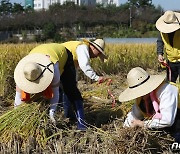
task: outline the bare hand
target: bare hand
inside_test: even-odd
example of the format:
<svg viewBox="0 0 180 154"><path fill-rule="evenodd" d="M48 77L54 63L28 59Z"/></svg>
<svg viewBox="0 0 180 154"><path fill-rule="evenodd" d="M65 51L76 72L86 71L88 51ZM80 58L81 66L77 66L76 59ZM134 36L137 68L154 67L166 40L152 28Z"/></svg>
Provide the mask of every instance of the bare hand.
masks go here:
<svg viewBox="0 0 180 154"><path fill-rule="evenodd" d="M134 119L131 123L131 127L140 126L138 127L143 127L144 126L144 122L140 120Z"/></svg>
<svg viewBox="0 0 180 154"><path fill-rule="evenodd" d="M105 81L107 80L102 76L100 76L98 80L98 82L99 84L104 82Z"/></svg>
<svg viewBox="0 0 180 154"><path fill-rule="evenodd" d="M163 55L159 54L158 57L158 61L161 63L165 62L164 61L164 59Z"/></svg>

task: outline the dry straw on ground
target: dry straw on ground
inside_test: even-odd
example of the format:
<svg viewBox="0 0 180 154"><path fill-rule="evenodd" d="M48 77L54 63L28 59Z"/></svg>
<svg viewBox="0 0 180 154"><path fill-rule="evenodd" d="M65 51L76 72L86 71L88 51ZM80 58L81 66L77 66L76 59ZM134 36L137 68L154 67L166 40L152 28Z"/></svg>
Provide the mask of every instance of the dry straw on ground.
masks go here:
<svg viewBox="0 0 180 154"><path fill-rule="evenodd" d="M67 127L67 123L63 119L61 116L60 120L59 118L56 126L50 123L48 119L46 111L40 104L35 103L33 104L26 104L21 106L2 115L0 118L1 125L0 130L0 145L1 149L6 151L10 150L14 152L17 151L21 152L28 153L33 150L35 153L39 151L49 153L52 151L56 153L122 153L153 153L165 151L169 151L170 144L174 140L167 134L162 132L146 130L146 129L135 127L137 128L122 128L122 121L118 119L111 123L105 125L101 128L99 128L89 124L87 131L82 132L75 129L73 125L71 129Z"/></svg>
<svg viewBox="0 0 180 154"><path fill-rule="evenodd" d="M105 84L99 85L90 83L86 80L81 84L79 86L84 98L85 113L88 129L83 132L76 130L76 123L63 117L63 112L61 109L57 114L57 121L56 126L49 121L48 112L48 106L43 102L39 103L25 104L13 110L13 102L15 91L15 86L13 78L14 69L18 61L30 51L36 44L5 44L0 46L0 83L1 87L0 96L1 101L0 106L2 109L0 119L0 152L5 153L61 153L110 153L114 154L123 153L125 154L130 153L156 153L169 152L170 145L173 141L172 137L164 132L152 131L140 128L124 128L122 127L125 115L131 109L132 103L122 104L117 101L119 93L124 89L124 80L125 75L132 67L139 66L156 70L158 65L155 60L156 56L154 44L133 44L123 45L107 44L106 52L109 56L108 62L104 63L97 59L92 61L93 68L100 74L109 74L108 78L112 78L112 83L109 87ZM109 88L116 98L116 104L115 108L112 108L112 100L107 92ZM80 79L86 79L81 73L80 74Z"/></svg>

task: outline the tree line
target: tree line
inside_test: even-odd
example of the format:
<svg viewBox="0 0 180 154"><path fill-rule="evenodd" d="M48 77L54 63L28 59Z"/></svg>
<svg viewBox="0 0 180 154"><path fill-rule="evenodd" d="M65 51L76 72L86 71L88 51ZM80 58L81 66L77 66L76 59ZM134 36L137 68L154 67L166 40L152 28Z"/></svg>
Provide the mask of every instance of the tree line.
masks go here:
<svg viewBox="0 0 180 154"><path fill-rule="evenodd" d="M68 2L62 5L59 4L59 3L51 5L48 10L33 11L33 8L25 8L19 4L15 3L11 4L9 0L2 0L0 4L0 31L15 31L38 30L36 29L42 30L43 34L43 38L38 38L44 40L49 39L53 39L58 41L63 40L75 38L79 33L89 32L93 32L98 33L98 37L132 37L134 34L134 37L141 37L144 35L154 35L147 32L152 32L156 31L155 24L156 20L162 15L163 10L160 6L156 7L153 5L151 0L129 0L128 2L117 7L114 5L107 5L105 8L102 4L98 4L94 7L86 6L80 6L76 5L72 2Z"/></svg>

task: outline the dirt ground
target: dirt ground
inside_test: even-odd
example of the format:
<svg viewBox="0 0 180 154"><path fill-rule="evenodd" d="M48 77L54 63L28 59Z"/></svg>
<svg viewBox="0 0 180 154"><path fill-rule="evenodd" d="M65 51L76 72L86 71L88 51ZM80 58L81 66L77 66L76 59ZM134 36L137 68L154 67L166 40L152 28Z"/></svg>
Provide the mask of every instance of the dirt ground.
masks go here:
<svg viewBox="0 0 180 154"><path fill-rule="evenodd" d="M104 83L98 84L97 82L93 82L87 78L78 81L78 86L81 92L84 99L85 114L87 122L94 125L98 127L102 126L102 124L108 124L110 120L113 120L117 118L122 120L123 121L129 111L131 110L132 104L131 102L126 103L122 103L118 101L118 96L119 98L120 93L128 87L126 80L126 74L120 74L116 75L105 75L106 80L107 79ZM156 71L149 69L146 71L150 74L158 74L163 73L161 72L165 70L157 71Z"/></svg>
<svg viewBox="0 0 180 154"><path fill-rule="evenodd" d="M144 153L156 153L167 151L165 152L169 153L169 144L173 141L170 136L166 133L160 134L156 131L145 130L142 128L126 128L126 129L122 127L124 121L127 114L131 109L132 105L132 102L124 103L119 102L118 98L121 92L127 87L126 78L126 74L120 74L116 75L104 75L107 80L103 83L99 84L90 80L86 78L82 79L78 81L78 86L80 90L84 100L85 117L85 121L88 127L86 132L81 132L77 131L76 124L76 120L70 120L65 118L63 113L63 109L61 108L57 112L57 125L55 126L50 123L47 123L46 127L46 134L47 132L51 135L60 131L63 135L58 135L48 142L46 147L50 148L44 153L52 153L53 150L60 147L68 153L87 153L87 152L92 153L107 153L143 153L146 151L148 151ZM13 102L14 96L10 96L5 100L0 97L0 113L5 110L13 107ZM29 143L27 143L28 146L32 146L32 149L19 149L19 151L34 151L34 153L39 153L38 150L41 150L41 148L37 148L37 143L35 142L34 147ZM4 151L17 151L17 146L7 146L3 144L0 147L5 147ZM147 70L152 74L156 74L158 73L152 70ZM15 140L14 145L18 144L17 140Z"/></svg>
<svg viewBox="0 0 180 154"><path fill-rule="evenodd" d="M126 88L125 75L124 75L118 74L120 75L105 76L107 80L104 83L100 84L96 82L91 83L88 79L84 80L78 81L78 86L81 92L84 99L85 117L86 120L88 124L94 125L97 127L102 127L102 125L104 125L108 124L113 120L117 118L123 119L123 114L127 113L126 112L126 108L123 112L122 110L122 106L123 106L118 100L119 94Z"/></svg>

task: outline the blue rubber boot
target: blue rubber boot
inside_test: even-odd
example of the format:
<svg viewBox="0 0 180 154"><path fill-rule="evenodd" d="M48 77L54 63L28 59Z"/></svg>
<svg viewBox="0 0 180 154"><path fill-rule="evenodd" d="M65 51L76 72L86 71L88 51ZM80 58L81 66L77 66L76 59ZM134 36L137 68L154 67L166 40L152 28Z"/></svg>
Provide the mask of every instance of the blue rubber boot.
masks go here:
<svg viewBox="0 0 180 154"><path fill-rule="evenodd" d="M84 114L83 101L79 100L77 100L76 102L75 100L76 113L76 117L78 122L77 125L77 129L80 130L86 130L87 127L86 126L84 120Z"/></svg>
<svg viewBox="0 0 180 154"><path fill-rule="evenodd" d="M66 118L70 118L71 120L75 120L76 118L76 116L73 111L71 103L67 97L66 94L63 93L63 102L64 114Z"/></svg>
<svg viewBox="0 0 180 154"><path fill-rule="evenodd" d="M180 145L180 132L178 132L174 134L175 142L179 143Z"/></svg>

